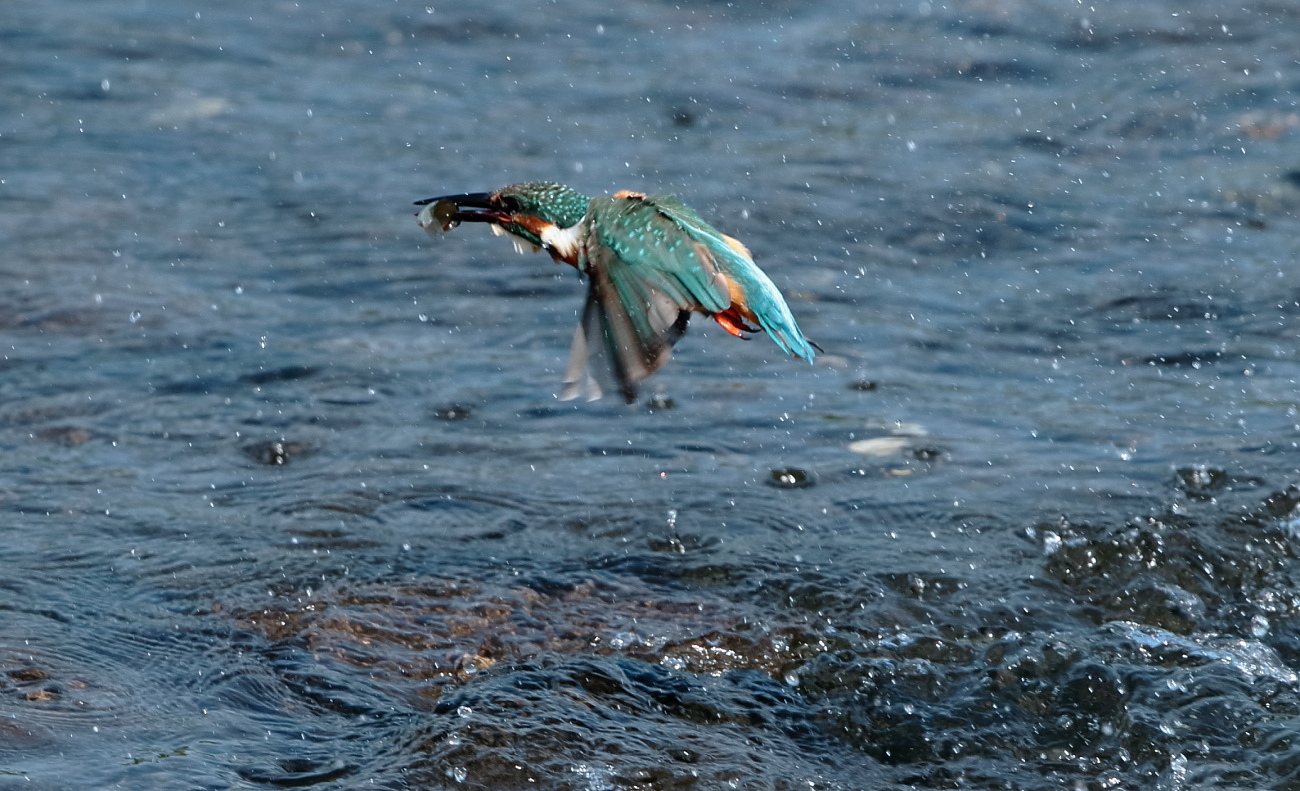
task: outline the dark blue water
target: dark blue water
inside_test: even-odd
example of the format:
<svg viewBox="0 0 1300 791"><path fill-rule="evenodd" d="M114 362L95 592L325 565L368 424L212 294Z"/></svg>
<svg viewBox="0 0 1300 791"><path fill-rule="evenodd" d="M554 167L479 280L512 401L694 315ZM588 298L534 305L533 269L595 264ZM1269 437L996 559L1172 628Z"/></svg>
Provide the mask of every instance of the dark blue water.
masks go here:
<svg viewBox="0 0 1300 791"><path fill-rule="evenodd" d="M1300 782L1300 264L1300 14L1291 4L991 2L538 4L57 2L9 5L0 31L0 788L1110 789L1289 788ZM635 406L555 400L584 285L574 273L467 226L433 241L415 225L411 200L531 179L562 180L583 191L672 190L752 249L823 354L814 368L696 322Z"/></svg>

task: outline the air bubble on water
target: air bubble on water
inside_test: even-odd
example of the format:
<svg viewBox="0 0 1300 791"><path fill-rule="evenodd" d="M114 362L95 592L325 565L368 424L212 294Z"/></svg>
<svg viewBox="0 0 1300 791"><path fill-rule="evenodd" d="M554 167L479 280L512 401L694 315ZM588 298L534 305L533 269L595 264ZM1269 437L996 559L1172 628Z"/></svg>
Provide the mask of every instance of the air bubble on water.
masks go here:
<svg viewBox="0 0 1300 791"><path fill-rule="evenodd" d="M467 777L467 768L458 766L456 767L451 767L446 770L446 776L452 779L457 783L461 783L465 781Z"/></svg>
<svg viewBox="0 0 1300 791"><path fill-rule="evenodd" d="M669 509L667 513L667 525L670 530L675 530L678 515L678 511L675 509Z"/></svg>
<svg viewBox="0 0 1300 791"><path fill-rule="evenodd" d="M457 715L462 718L467 718L471 716L473 712L472 708L467 705L463 705L457 708Z"/></svg>
<svg viewBox="0 0 1300 791"><path fill-rule="evenodd" d="M799 675L794 671L790 671L784 674L783 679L786 684L791 687L794 688L799 686L800 680Z"/></svg>
<svg viewBox="0 0 1300 791"><path fill-rule="evenodd" d="M142 317L142 312L138 311L132 311L129 315L129 321L133 324L137 323Z"/></svg>
<svg viewBox="0 0 1300 791"><path fill-rule="evenodd" d="M446 741L447 745L452 747L459 746L462 742L462 736L458 733L452 733L447 736Z"/></svg>

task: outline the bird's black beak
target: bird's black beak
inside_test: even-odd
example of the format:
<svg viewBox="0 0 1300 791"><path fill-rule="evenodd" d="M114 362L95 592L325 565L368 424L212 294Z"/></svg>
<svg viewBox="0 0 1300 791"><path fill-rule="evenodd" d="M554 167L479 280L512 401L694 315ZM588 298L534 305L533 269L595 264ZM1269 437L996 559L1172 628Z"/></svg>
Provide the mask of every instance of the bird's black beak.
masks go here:
<svg viewBox="0 0 1300 791"><path fill-rule="evenodd" d="M421 225L431 232L435 232L434 223L443 231L449 231L461 222L481 222L501 224L511 221L510 213L504 211L492 193L468 193L430 198L414 202L414 205L426 207L417 214Z"/></svg>
<svg viewBox="0 0 1300 791"><path fill-rule="evenodd" d="M493 208L492 193L468 193L462 194L441 196L415 201L414 205L422 206L442 201L447 201L459 206L478 208Z"/></svg>

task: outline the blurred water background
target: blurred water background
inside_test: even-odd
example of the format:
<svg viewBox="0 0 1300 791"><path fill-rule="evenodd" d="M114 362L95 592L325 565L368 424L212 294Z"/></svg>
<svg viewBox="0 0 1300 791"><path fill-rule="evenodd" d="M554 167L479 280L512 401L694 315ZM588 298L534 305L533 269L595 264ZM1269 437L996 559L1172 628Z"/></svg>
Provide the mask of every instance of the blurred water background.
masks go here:
<svg viewBox="0 0 1300 791"><path fill-rule="evenodd" d="M1300 389L1300 63L1300 8L1290 1L1064 0L449 3L57 1L4 4L0 45L0 789L461 788L521 789L1300 788ZM743 344L698 320L636 406L554 399L583 288L576 274L470 227L432 241L415 225L411 200L532 179L560 180L591 194L624 188L673 191L752 249L825 353L814 368L782 357L764 338Z"/></svg>

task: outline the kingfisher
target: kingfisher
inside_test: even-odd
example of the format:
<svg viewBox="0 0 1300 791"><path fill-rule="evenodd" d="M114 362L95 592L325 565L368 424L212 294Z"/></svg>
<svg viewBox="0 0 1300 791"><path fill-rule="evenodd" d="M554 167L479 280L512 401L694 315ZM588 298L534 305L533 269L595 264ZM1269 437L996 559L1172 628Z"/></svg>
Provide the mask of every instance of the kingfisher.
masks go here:
<svg viewBox="0 0 1300 791"><path fill-rule="evenodd" d="M747 333L764 332L783 352L813 362L816 348L801 332L783 296L740 241L715 229L675 196L624 190L591 198L556 182L526 182L506 186L492 192L449 195L416 201L418 223L434 236L466 222L486 223L494 234L509 236L519 253L546 251L555 262L569 264L586 276L588 287L579 325L575 331L559 398L569 401L584 393L589 401L602 397L604 387L615 386L628 404L636 402L637 385L668 361L672 346L683 336L692 311L708 315L730 334L745 339Z"/></svg>

